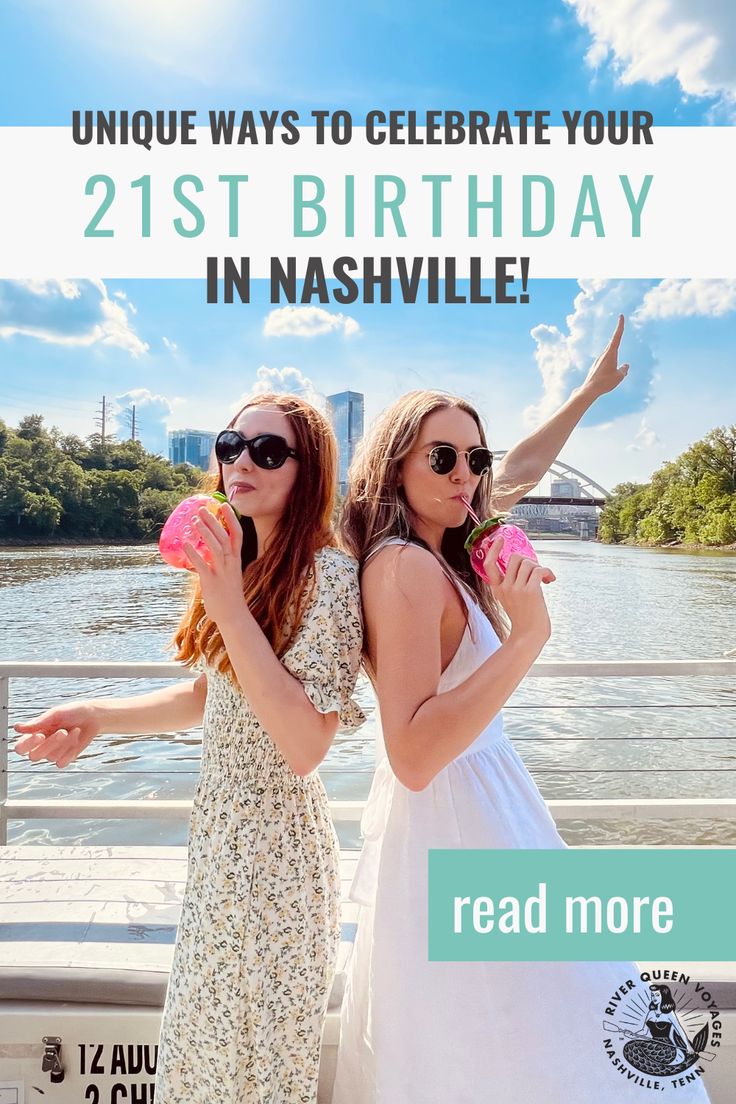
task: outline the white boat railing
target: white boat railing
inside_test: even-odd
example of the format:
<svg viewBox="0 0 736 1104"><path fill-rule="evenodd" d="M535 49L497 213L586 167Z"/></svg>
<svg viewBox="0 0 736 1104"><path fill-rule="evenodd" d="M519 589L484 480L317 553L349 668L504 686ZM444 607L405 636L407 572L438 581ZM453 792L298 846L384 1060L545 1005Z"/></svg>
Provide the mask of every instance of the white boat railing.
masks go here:
<svg viewBox="0 0 736 1104"><path fill-rule="evenodd" d="M189 670L170 662L63 662L0 662L0 845L7 842L8 820L53 819L146 819L187 820L191 807L191 800L146 799L138 800L23 800L9 797L9 692L11 679L177 679L193 677ZM705 818L719 820L736 818L736 798L650 798L548 800L547 805L555 821L578 819L591 820L611 819L630 820ZM736 656L730 658L699 660L672 660L650 661L634 660L538 662L531 668L528 678L643 678L681 676L696 677L736 675ZM330 805L334 820L342 822L359 820L364 802L333 800ZM609 706L603 704L597 707L604 710Z"/></svg>

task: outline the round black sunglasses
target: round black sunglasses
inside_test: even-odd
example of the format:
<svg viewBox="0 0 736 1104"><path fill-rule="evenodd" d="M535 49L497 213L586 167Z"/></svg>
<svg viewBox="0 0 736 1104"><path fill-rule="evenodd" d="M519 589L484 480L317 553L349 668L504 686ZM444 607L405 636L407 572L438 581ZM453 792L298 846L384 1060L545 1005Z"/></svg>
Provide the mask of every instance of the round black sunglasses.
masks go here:
<svg viewBox="0 0 736 1104"><path fill-rule="evenodd" d="M297 453L282 436L270 433L263 433L248 439L234 429L225 429L218 434L215 443L215 456L221 464L233 464L246 447L253 463L260 468L270 470L280 468L290 456L297 459Z"/></svg>
<svg viewBox="0 0 736 1104"><path fill-rule="evenodd" d="M453 471L461 454L467 456L469 470L475 476L481 476L485 474L491 469L494 457L488 448L481 446L476 447L468 451L458 451L454 446L447 444L441 444L432 448L428 455L429 466L438 475L448 475Z"/></svg>

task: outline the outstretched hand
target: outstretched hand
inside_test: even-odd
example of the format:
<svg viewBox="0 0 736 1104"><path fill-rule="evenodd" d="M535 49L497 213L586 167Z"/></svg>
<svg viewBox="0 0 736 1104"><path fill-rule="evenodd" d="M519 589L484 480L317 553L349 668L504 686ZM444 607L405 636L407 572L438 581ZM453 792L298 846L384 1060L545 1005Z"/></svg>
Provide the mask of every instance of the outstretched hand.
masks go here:
<svg viewBox="0 0 736 1104"><path fill-rule="evenodd" d="M618 352L624 329L624 315L619 315L616 328L607 346L593 364L581 388L597 396L613 391L625 378L629 369L628 362L618 367Z"/></svg>
<svg viewBox="0 0 736 1104"><path fill-rule="evenodd" d="M203 602L208 616L221 628L225 621L245 605L241 560L242 532L240 522L229 504L222 504L222 514L227 523L227 527L204 506L199 509L193 523L196 531L208 548L207 560L196 552L192 544L184 542L183 549L199 578Z"/></svg>
<svg viewBox="0 0 736 1104"><path fill-rule="evenodd" d="M21 735L15 746L16 753L27 756L33 763L45 759L61 768L68 767L101 731L99 718L93 704L87 701L54 707L24 722L15 723L14 730Z"/></svg>

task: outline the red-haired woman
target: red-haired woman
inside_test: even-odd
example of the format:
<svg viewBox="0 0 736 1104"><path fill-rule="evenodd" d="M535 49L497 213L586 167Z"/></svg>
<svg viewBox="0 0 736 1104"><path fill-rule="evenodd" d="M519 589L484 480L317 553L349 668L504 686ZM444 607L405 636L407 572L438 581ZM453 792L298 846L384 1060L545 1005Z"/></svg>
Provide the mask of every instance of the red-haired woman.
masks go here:
<svg viewBox="0 0 736 1104"><path fill-rule="evenodd" d="M65 767L100 733L141 733L204 725L202 764L190 825L188 877L163 1019L156 1086L156 1104L264 1104L312 1104L316 1100L320 1038L339 939L339 852L324 789L316 771L339 727L356 728L364 718L351 698L360 663L362 636L357 564L337 548L332 526L337 467L335 434L319 412L295 396L263 395L251 400L217 438L218 486L244 517L242 528L228 507L228 529L204 509L196 524L209 549L209 565L188 545L188 555L197 575L194 595L176 634L177 658L201 671L198 679L139 697L100 699L56 708L16 728L27 735L17 744L18 751Z"/></svg>

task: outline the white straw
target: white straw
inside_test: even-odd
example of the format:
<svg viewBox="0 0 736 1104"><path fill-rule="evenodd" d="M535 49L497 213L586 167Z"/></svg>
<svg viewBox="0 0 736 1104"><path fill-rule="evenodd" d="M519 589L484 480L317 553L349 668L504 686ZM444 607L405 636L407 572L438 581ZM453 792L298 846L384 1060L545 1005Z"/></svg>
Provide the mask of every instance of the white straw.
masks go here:
<svg viewBox="0 0 736 1104"><path fill-rule="evenodd" d="M478 516L474 511L469 501L463 496L461 496L461 500L466 507L468 511L475 523L477 525L481 524L480 518Z"/></svg>

